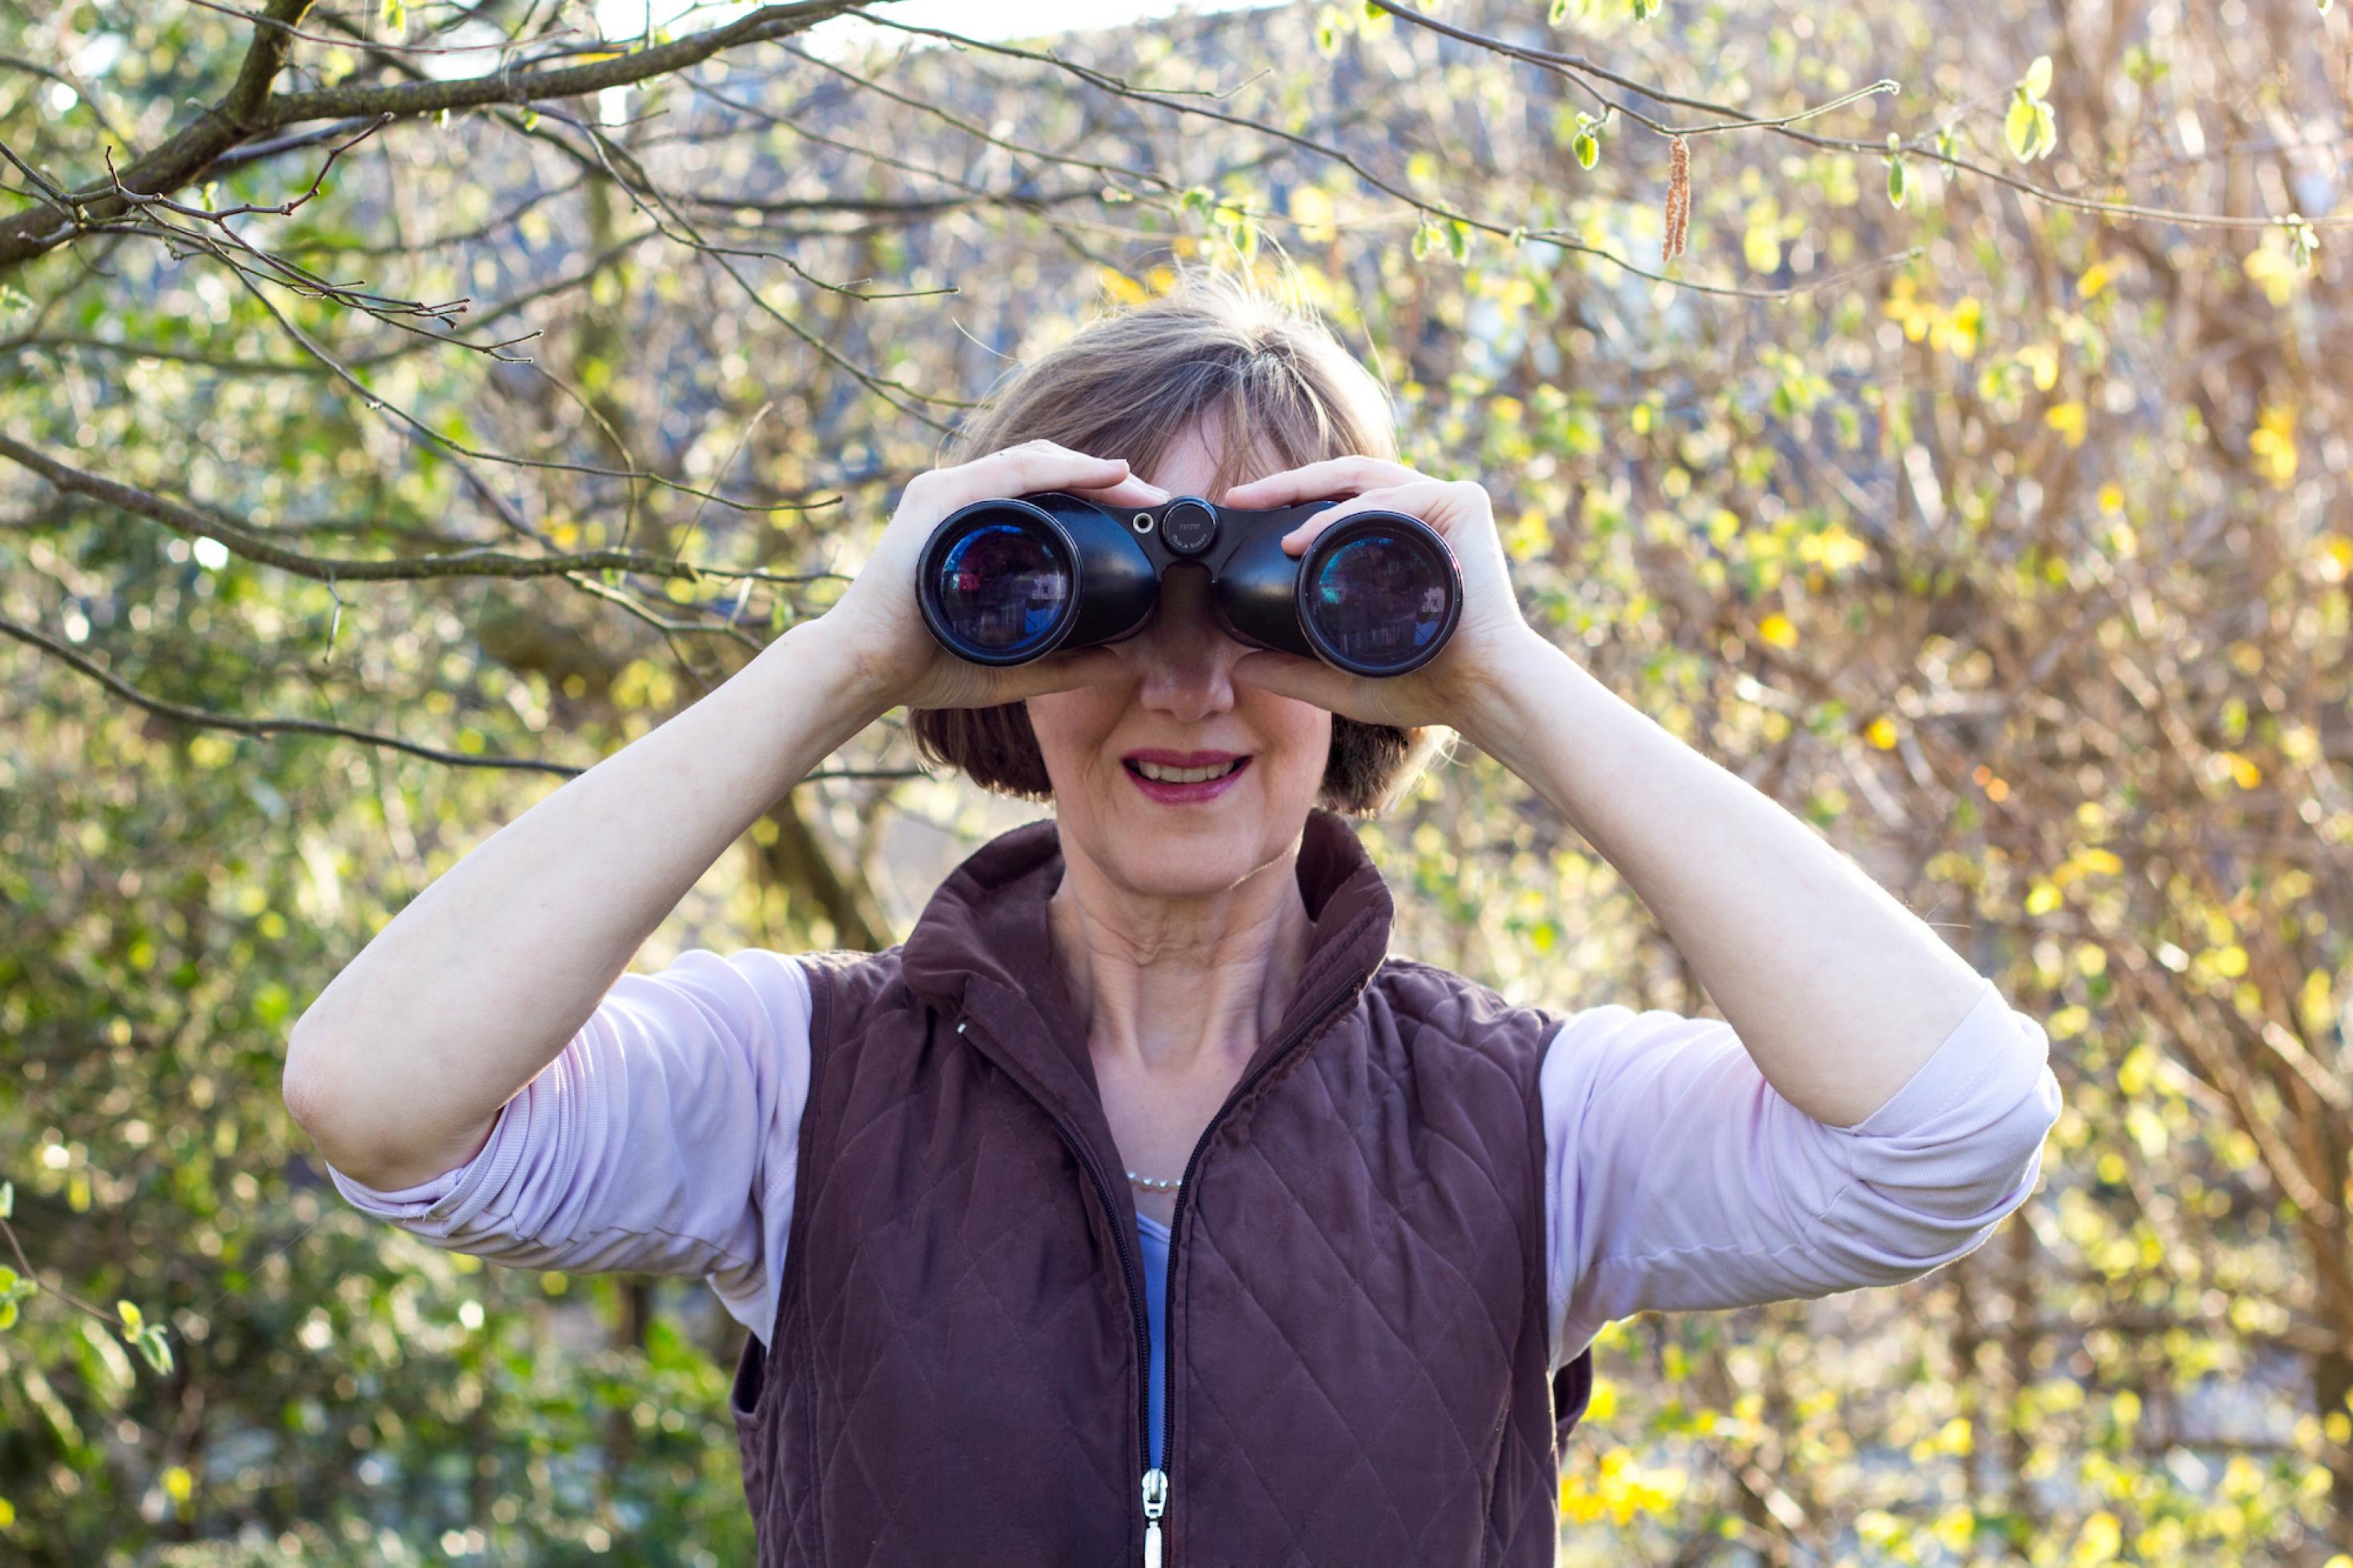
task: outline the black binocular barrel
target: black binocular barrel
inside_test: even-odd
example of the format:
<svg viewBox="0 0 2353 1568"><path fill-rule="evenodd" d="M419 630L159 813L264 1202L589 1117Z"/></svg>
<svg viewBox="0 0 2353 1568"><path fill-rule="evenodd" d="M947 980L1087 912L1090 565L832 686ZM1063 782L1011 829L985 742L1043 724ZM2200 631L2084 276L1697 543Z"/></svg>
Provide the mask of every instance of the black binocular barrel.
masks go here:
<svg viewBox="0 0 2353 1568"><path fill-rule="evenodd" d="M1212 611L1238 641L1314 658L1367 677L1406 673L1437 655L1460 616L1460 566L1440 536L1421 521L1393 511L1357 512L1324 531L1299 559L1282 551L1282 535L1334 501L1260 511L1215 508L1196 497L1180 497L1158 508L1114 510L1059 491L973 502L943 520L918 561L918 595L926 626L944 648L972 662L1001 666L1022 664L1054 651L1119 641L1145 628L1156 610L1161 575L1171 566L1198 563L1212 574Z"/></svg>

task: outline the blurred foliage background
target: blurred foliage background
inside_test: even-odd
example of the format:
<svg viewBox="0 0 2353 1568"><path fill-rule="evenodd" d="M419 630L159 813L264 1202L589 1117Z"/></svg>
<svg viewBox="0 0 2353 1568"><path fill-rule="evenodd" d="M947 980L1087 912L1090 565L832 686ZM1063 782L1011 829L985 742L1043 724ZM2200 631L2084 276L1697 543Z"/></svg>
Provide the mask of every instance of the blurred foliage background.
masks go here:
<svg viewBox="0 0 2353 1568"><path fill-rule="evenodd" d="M288 1026L394 910L503 821L723 679L781 626L823 610L965 405L1097 311L1165 286L1178 257L1290 276L1391 388L1412 464L1491 489L1531 619L1658 721L1813 821L2048 1026L2067 1100L2039 1193L1979 1253L1898 1290L1614 1325L1562 1479L1568 1563L2353 1563L2353 718L2348 718L2348 273L2342 232L2353 23L2327 0L1902 0L1839 8L1692 0L1438 0L1191 12L1025 40L1017 6L942 37L937 5L594 9L575 0L0 0L0 1561L34 1563L742 1563L752 1544L721 1399L741 1334L698 1281L520 1275L429 1249L343 1206L279 1099ZM1709 1006L1642 907L1517 781L1468 748L1366 838L1403 894L1401 947L1552 1005ZM963 852L1030 811L922 773L893 715L772 808L647 948L888 944Z"/></svg>

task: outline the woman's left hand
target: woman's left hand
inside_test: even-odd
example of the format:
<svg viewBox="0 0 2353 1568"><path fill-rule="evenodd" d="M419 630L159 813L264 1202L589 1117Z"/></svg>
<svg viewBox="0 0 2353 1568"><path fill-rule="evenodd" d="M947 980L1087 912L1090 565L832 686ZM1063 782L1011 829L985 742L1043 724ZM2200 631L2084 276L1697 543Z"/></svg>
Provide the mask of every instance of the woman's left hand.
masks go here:
<svg viewBox="0 0 2353 1568"><path fill-rule="evenodd" d="M1351 455L1272 474L1229 489L1219 503L1239 509L1265 510L1337 496L1348 498L1312 517L1283 538L1285 552L1297 559L1321 531L1350 515L1370 510L1394 510L1422 520L1444 538L1461 563L1464 598L1458 624L1443 649L1425 666L1404 676L1359 677L1314 658L1257 648L1236 660L1234 678L1362 721L1404 727L1441 724L1461 728L1535 634L1518 607L1487 492L1477 481L1439 481L1395 461Z"/></svg>

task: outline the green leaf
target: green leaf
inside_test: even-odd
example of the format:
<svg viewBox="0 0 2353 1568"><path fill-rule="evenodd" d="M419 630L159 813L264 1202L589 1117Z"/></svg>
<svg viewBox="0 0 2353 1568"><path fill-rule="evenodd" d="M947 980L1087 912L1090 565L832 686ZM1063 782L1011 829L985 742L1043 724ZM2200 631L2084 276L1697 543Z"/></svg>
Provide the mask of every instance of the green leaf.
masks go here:
<svg viewBox="0 0 2353 1568"><path fill-rule="evenodd" d="M13 1182L0 1181L0 1219L5 1219L13 1215Z"/></svg>
<svg viewBox="0 0 2353 1568"><path fill-rule="evenodd" d="M134 1336L141 1332L143 1326L143 1318L139 1307L124 1299L117 1303L118 1313L126 1332Z"/></svg>
<svg viewBox="0 0 2353 1568"><path fill-rule="evenodd" d="M1472 232L1467 224L1458 219L1450 219L1447 226L1446 241L1450 252L1457 262L1467 261Z"/></svg>
<svg viewBox="0 0 2353 1568"><path fill-rule="evenodd" d="M163 1329L151 1327L137 1336L135 1342L142 1356L158 1374L168 1375L173 1368L173 1356Z"/></svg>
<svg viewBox="0 0 2353 1568"><path fill-rule="evenodd" d="M1648 20L1659 12L1663 0L1632 0L1632 14L1635 20L1639 22Z"/></svg>
<svg viewBox="0 0 2353 1568"><path fill-rule="evenodd" d="M2004 122L2004 140L2012 156L2022 162L2030 160L2031 145L2037 131L2036 104L2021 89L2014 91Z"/></svg>
<svg viewBox="0 0 2353 1568"><path fill-rule="evenodd" d="M2291 255L2298 268L2310 271L2316 263L2318 243L2316 232L2313 225L2299 213L2292 213L2281 221L2288 235Z"/></svg>
<svg viewBox="0 0 2353 1568"><path fill-rule="evenodd" d="M1574 155L1582 168L1591 171L1597 164L1599 153L1599 140L1591 132L1581 132L1575 138L1572 144Z"/></svg>
<svg viewBox="0 0 2353 1568"><path fill-rule="evenodd" d="M14 1327L17 1321L19 1310L16 1299L12 1297L0 1297L0 1331L5 1331Z"/></svg>
<svg viewBox="0 0 2353 1568"><path fill-rule="evenodd" d="M1572 0L1551 0L1548 19L1549 25L1557 27L1563 25L1570 12Z"/></svg>
<svg viewBox="0 0 2353 1568"><path fill-rule="evenodd" d="M2035 137L2031 157L2038 159L2045 156L2056 147L2055 113L2047 102L2037 101L2033 108Z"/></svg>
<svg viewBox="0 0 2353 1568"><path fill-rule="evenodd" d="M1887 173L1887 193L1892 205L1899 209L1905 205L1908 195L1908 177L1905 162L1901 157L1888 159Z"/></svg>
<svg viewBox="0 0 2353 1568"><path fill-rule="evenodd" d="M2050 56L2037 56L2018 85L2031 97L2039 100L2046 96L2052 84L2052 68Z"/></svg>

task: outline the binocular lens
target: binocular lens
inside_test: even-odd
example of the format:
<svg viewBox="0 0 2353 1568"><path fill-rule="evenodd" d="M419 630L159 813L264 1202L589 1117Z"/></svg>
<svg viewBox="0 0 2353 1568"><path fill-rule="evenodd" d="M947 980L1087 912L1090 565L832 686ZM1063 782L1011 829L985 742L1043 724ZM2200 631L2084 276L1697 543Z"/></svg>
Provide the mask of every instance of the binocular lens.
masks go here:
<svg viewBox="0 0 2353 1568"><path fill-rule="evenodd" d="M1016 657L1046 641L1055 630L1071 596L1073 577L1071 564L1041 529L1025 523L997 522L979 525L952 543L941 557L935 584L937 608L947 631L967 648L990 656Z"/></svg>
<svg viewBox="0 0 2353 1568"><path fill-rule="evenodd" d="M1375 529L1353 532L1310 566L1312 577L1302 605L1315 637L1366 674L1417 664L1447 625L1449 571L1420 539L1401 531Z"/></svg>

